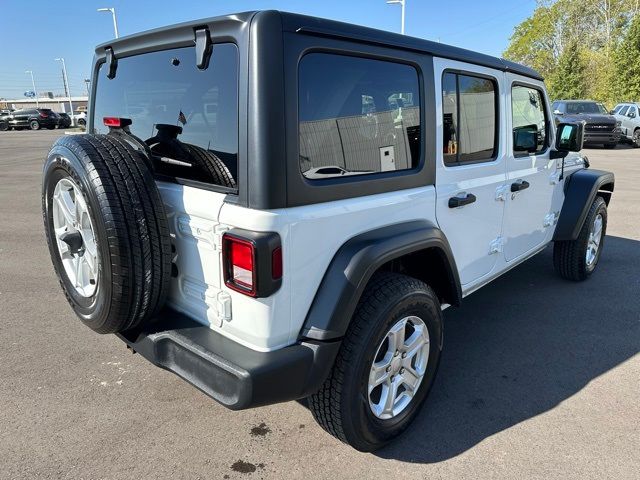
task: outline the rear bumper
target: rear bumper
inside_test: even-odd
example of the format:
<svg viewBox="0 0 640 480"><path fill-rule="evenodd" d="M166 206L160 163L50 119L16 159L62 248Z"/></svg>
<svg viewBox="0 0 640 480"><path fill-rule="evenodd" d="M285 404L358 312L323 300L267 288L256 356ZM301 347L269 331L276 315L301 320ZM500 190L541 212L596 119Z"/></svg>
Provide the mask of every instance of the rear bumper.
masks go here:
<svg viewBox="0 0 640 480"><path fill-rule="evenodd" d="M228 408L238 410L303 398L317 390L328 375L340 346L340 342L301 342L272 352L258 352L238 344L205 326L194 321L181 314L166 308L151 330L118 335L130 348L154 364L176 374Z"/></svg>

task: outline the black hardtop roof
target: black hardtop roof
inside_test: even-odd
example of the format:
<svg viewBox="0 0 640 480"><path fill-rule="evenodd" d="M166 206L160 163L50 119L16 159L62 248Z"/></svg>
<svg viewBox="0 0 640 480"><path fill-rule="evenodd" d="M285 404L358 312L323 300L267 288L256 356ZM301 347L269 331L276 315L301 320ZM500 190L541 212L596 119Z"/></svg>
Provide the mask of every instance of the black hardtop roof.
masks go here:
<svg viewBox="0 0 640 480"><path fill-rule="evenodd" d="M284 31L347 39L359 42L390 46L418 52L427 53L435 56L478 65L503 71L510 72L539 80L544 80L542 76L536 71L528 67L503 59L440 43L387 31L327 19L286 12L264 10L266 11L252 11L191 21L179 24L159 28L112 40L96 47L96 53L102 53L105 47L112 46L116 50L121 46L126 48L143 40L147 43L157 36L172 30L179 30L222 21L238 23L239 26L255 19L259 21L260 16L276 14L280 16Z"/></svg>

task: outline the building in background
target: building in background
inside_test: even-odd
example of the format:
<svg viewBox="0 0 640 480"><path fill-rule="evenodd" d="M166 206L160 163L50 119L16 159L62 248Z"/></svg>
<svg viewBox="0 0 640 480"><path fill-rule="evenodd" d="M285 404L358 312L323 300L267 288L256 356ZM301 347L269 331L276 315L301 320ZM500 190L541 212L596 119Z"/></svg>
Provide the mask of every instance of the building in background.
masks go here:
<svg viewBox="0 0 640 480"><path fill-rule="evenodd" d="M56 97L52 98L44 97L38 97L38 107L40 108L51 109L56 112L62 112L69 113L69 101L67 97ZM11 100L5 99L0 99L0 109L19 109L36 108L36 98L22 98L20 99ZM81 112L87 110L88 100L88 96L71 96L71 102L73 106L74 112Z"/></svg>

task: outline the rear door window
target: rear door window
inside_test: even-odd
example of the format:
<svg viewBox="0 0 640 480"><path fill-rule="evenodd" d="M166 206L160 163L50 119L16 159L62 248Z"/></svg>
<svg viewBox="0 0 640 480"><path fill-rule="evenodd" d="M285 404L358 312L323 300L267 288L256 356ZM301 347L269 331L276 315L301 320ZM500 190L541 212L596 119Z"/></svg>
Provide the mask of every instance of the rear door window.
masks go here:
<svg viewBox="0 0 640 480"><path fill-rule="evenodd" d="M421 150L419 81L417 69L409 65L374 59L323 53L310 53L303 57L299 65L298 117L299 121L299 160L301 173L308 179L322 179L412 169L417 167L420 161Z"/></svg>
<svg viewBox="0 0 640 480"><path fill-rule="evenodd" d="M110 130L103 123L103 117L118 117L131 119L130 132L148 144L157 155L159 173L229 187L229 182L222 182L216 173L222 163L226 171L223 177L237 177L238 135L238 52L235 43L214 44L209 67L200 71L195 64L196 55L192 47L160 51L119 59L115 79L108 79L106 75L107 67L102 63L98 76L94 114L94 133L106 133Z"/></svg>

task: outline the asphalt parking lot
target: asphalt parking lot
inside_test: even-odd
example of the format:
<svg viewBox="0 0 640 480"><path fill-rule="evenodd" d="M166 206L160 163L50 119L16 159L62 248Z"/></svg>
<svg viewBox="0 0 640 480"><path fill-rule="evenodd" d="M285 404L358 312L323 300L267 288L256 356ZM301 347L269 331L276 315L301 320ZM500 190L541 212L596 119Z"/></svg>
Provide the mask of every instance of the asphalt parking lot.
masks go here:
<svg viewBox="0 0 640 480"><path fill-rule="evenodd" d="M588 150L592 167L615 171L617 182L609 213L608 234L598 273L582 285L563 281L553 273L550 248L466 299L462 307L445 311L445 346L438 378L418 420L400 440L373 455L358 453L321 431L304 405L296 402L232 413L171 374L130 353L116 337L96 335L74 318L55 278L45 243L40 210L40 183L43 158L60 131L0 132L0 449L0 478L452 478L594 478L637 479L640 471L640 150L620 146L615 150Z"/></svg>

